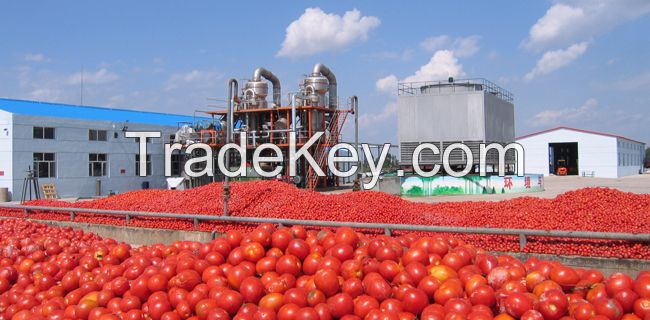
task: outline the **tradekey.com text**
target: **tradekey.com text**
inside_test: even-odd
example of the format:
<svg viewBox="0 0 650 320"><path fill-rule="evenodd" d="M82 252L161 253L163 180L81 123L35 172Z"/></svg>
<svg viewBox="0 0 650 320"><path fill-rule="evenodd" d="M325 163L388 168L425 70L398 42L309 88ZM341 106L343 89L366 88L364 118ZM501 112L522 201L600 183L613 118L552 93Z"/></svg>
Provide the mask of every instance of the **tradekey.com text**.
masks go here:
<svg viewBox="0 0 650 320"><path fill-rule="evenodd" d="M484 177L487 173L486 162L488 151L495 150L498 154L498 176L505 176L505 157L508 150L516 151L516 175L524 176L523 148L519 143L511 143L504 146L498 143L480 144L478 164L476 163L471 150L466 144L454 143L444 149L442 155L442 165L446 174L456 177L468 175L477 164L479 168L479 174ZM197 150L204 150L202 155L188 158L183 167L184 172L188 177L214 176L213 149L210 145L202 143L194 143L187 145L179 143L164 143L165 173L167 177L172 176L172 153L181 151L190 156ZM274 178L284 172L285 158L280 146L269 143L264 143L254 148L252 159L252 167L258 175L267 178ZM350 177L357 173L359 164L358 150L352 145L347 143L340 143L330 147L327 156L328 170L336 177ZM308 151L311 147L315 146L324 133L318 131L298 149L295 132L289 132L288 150L289 156L288 166L290 178L297 175L297 161L302 157L319 177L327 175ZM248 141L246 132L238 132L239 144L230 143L219 148L217 159L217 167L221 174L230 177L247 177L246 162L241 160L237 167L227 167L225 159L227 152L237 152L240 159L248 159L246 141ZM376 159L369 145L361 142L361 148L367 161L367 167L371 174L370 181L363 183L363 189L371 189L376 185L391 146L388 142L382 146ZM425 149L437 156L441 153L437 145L430 143L423 143L414 148L411 165L416 175L423 177L435 176L441 169L441 164L434 164L430 170L424 171L420 163L420 155ZM148 138L161 138L161 132L151 131L126 131L124 137L135 138L139 146L139 168L140 176L148 176L146 164L147 142ZM448 161L453 150L461 150L464 154L465 162L459 172ZM263 169L263 164L276 164L271 171ZM348 163L347 170L341 171L337 164Z"/></svg>

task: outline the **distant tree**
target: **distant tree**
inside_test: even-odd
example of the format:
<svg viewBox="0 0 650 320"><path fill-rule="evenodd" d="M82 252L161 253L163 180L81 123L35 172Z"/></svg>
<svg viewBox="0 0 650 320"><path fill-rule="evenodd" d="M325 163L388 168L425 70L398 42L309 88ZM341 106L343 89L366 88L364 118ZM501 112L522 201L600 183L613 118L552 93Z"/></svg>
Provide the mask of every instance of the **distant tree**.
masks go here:
<svg viewBox="0 0 650 320"><path fill-rule="evenodd" d="M645 161L646 163L650 162L650 148L646 148L645 153Z"/></svg>

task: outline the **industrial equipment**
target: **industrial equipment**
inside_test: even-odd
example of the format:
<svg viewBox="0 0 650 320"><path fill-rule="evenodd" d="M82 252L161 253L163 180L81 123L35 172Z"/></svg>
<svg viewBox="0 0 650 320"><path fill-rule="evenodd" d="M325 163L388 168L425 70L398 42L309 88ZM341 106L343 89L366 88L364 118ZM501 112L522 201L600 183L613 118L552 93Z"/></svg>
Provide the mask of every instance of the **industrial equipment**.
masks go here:
<svg viewBox="0 0 650 320"><path fill-rule="evenodd" d="M421 144L430 143L438 147L440 154L435 154L430 150L425 150L419 154L419 165L427 171L437 164L442 166L443 152L449 146L456 143L462 143L470 149L473 159L479 159L480 144L496 143L504 145L515 141L514 103L512 94L494 83L485 79L454 79L450 77L447 81L403 82L398 84L398 132L400 152L400 167L409 170L413 162L413 151ZM456 170L464 168L468 157L460 149L450 152L449 165ZM496 168L499 163L499 157L495 150L487 153L486 165L491 168ZM506 152L506 167L514 166L515 161L514 152ZM476 173L476 167L471 171ZM444 166L440 172L444 173Z"/></svg>
<svg viewBox="0 0 650 320"><path fill-rule="evenodd" d="M339 185L339 180L328 171L327 156L330 147L341 141L341 131L349 112L358 117L356 96L352 98L345 108L339 108L336 76L325 64L316 64L311 71L301 82L297 91L288 94L288 103L282 105L282 92L280 80L269 70L262 68L257 68L250 79L245 82L239 92L237 82L234 78L229 81L228 109L205 111L213 120L208 124L180 128L175 140L179 140L187 145L197 141L211 145L215 156L228 141L239 145L239 132L247 132L246 148L252 150L264 143L274 144L281 149L285 163L266 163L262 166L269 171L281 164L285 170L278 178L305 188L313 189L318 187L335 186ZM289 178L289 134L296 133L296 149L300 148L317 132L324 133L315 145L309 148L309 152L327 177L319 177L303 157L297 161L297 175ZM238 167L241 162L251 166L253 152L247 152L247 159L239 159L239 154L229 153L226 157L226 168ZM269 81L272 87L272 103L266 101L269 94ZM225 176L216 176L216 180L226 180Z"/></svg>

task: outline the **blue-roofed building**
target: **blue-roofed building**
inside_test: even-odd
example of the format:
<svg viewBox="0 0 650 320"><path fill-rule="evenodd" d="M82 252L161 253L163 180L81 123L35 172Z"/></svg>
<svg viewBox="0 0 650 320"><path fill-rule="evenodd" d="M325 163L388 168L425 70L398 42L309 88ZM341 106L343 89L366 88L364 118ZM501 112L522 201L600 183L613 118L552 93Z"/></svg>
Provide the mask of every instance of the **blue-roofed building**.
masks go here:
<svg viewBox="0 0 650 320"><path fill-rule="evenodd" d="M35 168L40 184L50 183L54 184L60 197L89 197L114 192L119 193L144 187L163 188L167 186L164 167L164 143L169 142L182 124L192 124L195 120L193 116L97 107L8 99L0 99L0 188L8 188L13 200L20 200L25 176L29 167ZM149 141L147 151L147 177L139 177L138 146L137 140L123 136L126 130L131 131L162 131L162 138L154 138ZM175 156L172 160L172 174L179 175L181 159Z"/></svg>

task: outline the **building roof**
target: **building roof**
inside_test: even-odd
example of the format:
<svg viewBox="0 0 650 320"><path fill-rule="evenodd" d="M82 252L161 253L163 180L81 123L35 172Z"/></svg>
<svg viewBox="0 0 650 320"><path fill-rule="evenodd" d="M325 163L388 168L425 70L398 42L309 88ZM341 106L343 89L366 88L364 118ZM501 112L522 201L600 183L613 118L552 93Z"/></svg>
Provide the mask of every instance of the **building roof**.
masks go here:
<svg viewBox="0 0 650 320"><path fill-rule="evenodd" d="M515 139L518 140L554 131L561 130L561 129L574 131L578 132L598 135L617 138L624 139L642 144L646 144L640 141L628 138L623 136L612 134L593 131L562 126L553 128L521 136Z"/></svg>
<svg viewBox="0 0 650 320"><path fill-rule="evenodd" d="M53 103L23 100L8 99L0 98L0 109L10 113L25 115L91 120L112 121L159 125L174 126L181 122L194 122L194 117L192 116L163 113L121 109Z"/></svg>

